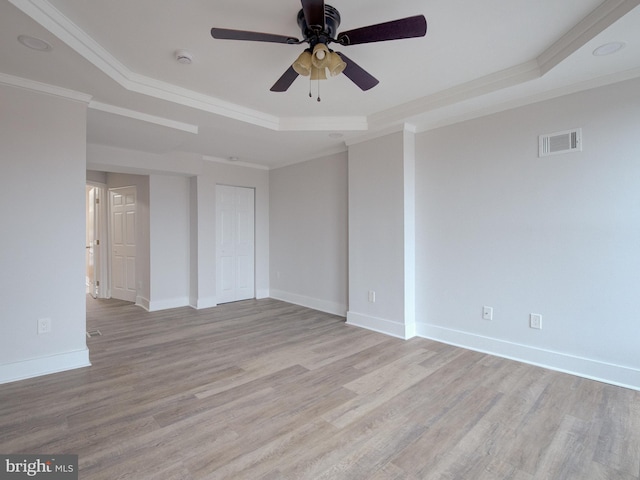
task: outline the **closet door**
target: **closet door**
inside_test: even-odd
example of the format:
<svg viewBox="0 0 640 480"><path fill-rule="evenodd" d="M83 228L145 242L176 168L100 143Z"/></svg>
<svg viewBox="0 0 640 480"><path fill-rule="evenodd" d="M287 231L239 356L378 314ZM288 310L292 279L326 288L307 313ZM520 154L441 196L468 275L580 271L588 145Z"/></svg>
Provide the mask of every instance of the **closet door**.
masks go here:
<svg viewBox="0 0 640 480"><path fill-rule="evenodd" d="M255 220L254 189L241 187L218 185L216 189L216 255L217 259L216 268L217 304L255 298L255 293Z"/></svg>

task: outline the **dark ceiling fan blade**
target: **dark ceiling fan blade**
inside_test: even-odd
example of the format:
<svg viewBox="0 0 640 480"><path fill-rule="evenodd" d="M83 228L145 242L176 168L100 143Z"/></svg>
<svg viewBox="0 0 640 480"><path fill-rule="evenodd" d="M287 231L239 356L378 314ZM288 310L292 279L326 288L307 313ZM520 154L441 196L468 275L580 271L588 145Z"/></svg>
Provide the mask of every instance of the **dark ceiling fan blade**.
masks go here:
<svg viewBox="0 0 640 480"><path fill-rule="evenodd" d="M337 42L343 45L350 45L375 42L418 37L425 36L427 29L427 23L423 14L405 18L342 32L337 36Z"/></svg>
<svg viewBox="0 0 640 480"><path fill-rule="evenodd" d="M276 82L271 88L270 91L275 92L286 92L298 76L298 74L291 65L280 78Z"/></svg>
<svg viewBox="0 0 640 480"><path fill-rule="evenodd" d="M312 29L319 29L321 32L325 27L325 9L324 0L301 0L304 17L308 27Z"/></svg>
<svg viewBox="0 0 640 480"><path fill-rule="evenodd" d="M217 39L238 40L279 43L290 44L297 44L301 42L296 38L280 35L266 33L247 31L218 28L213 27L211 30L212 37Z"/></svg>
<svg viewBox="0 0 640 480"><path fill-rule="evenodd" d="M349 78L353 82L362 90L365 91L370 89L377 85L380 82L374 77L342 53L336 52L343 60L347 65L343 72L343 74Z"/></svg>

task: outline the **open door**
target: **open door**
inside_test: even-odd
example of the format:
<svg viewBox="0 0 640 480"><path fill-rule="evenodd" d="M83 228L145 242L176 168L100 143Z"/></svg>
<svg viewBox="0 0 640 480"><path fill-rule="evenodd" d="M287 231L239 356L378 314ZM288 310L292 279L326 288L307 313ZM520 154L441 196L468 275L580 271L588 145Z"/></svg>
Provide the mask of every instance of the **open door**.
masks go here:
<svg viewBox="0 0 640 480"><path fill-rule="evenodd" d="M135 302L136 298L136 201L137 194L135 186L109 189L110 201L110 223L111 275L111 294L112 298Z"/></svg>
<svg viewBox="0 0 640 480"><path fill-rule="evenodd" d="M100 243L98 232L99 226L99 216L100 188L88 185L87 188L87 212L86 235L86 248L87 252L86 259L86 267L87 289L88 293L94 298L98 298L99 292L99 287Z"/></svg>

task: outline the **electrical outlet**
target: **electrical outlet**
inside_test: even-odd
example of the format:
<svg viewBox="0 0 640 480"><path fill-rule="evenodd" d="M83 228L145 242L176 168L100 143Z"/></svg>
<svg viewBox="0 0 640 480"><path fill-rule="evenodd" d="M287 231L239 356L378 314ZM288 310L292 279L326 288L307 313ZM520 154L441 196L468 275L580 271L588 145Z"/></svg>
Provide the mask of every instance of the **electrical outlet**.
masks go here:
<svg viewBox="0 0 640 480"><path fill-rule="evenodd" d="M482 310L482 318L485 320L492 320L493 314L493 308L488 306L484 306Z"/></svg>
<svg viewBox="0 0 640 480"><path fill-rule="evenodd" d="M375 303L376 299L376 295L375 291L369 291L368 294L368 301L371 303Z"/></svg>
<svg viewBox="0 0 640 480"><path fill-rule="evenodd" d="M50 333L51 331L51 319L49 318L40 318L37 322L37 331L39 335L41 334Z"/></svg>
<svg viewBox="0 0 640 480"><path fill-rule="evenodd" d="M531 315L530 313L530 328L535 329L542 329L542 315L540 314L536 314L532 313Z"/></svg>

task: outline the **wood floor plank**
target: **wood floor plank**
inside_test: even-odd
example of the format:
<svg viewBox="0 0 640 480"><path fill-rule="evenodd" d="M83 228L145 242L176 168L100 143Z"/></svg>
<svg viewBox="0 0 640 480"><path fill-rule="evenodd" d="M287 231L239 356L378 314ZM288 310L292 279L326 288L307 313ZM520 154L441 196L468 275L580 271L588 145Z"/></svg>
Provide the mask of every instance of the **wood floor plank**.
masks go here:
<svg viewBox="0 0 640 480"><path fill-rule="evenodd" d="M496 403L503 394L498 393L479 387L465 395L442 415L434 421L428 423L428 429L425 434L402 452L393 460L394 464L420 478L424 478L432 473L437 467L468 433ZM464 450L461 455L462 461L456 472L457 474L468 465ZM463 475L457 478L465 478ZM476 451L471 449L471 453Z"/></svg>
<svg viewBox="0 0 640 480"><path fill-rule="evenodd" d="M200 478L245 479L249 480L267 478L283 478L278 468L282 465L294 463L303 450L305 445L313 445L327 437L339 434L338 429L320 419L306 422L301 422L299 426L291 429L281 435L275 436L255 448L236 447L235 455L229 455L230 459L221 462L219 452L211 451L207 454L194 454L189 461L194 478ZM212 470L215 474L209 474Z"/></svg>
<svg viewBox="0 0 640 480"><path fill-rule="evenodd" d="M416 477L409 474L398 467L390 463L388 463L378 470L369 480L417 480Z"/></svg>
<svg viewBox="0 0 640 480"><path fill-rule="evenodd" d="M339 428L344 428L350 423L382 405L400 392L428 376L430 371L418 363L424 358L435 354L425 350L417 350L410 355L401 358L377 370L361 376L352 382L347 383L344 387L357 393L355 397L349 401L326 413L323 418Z"/></svg>
<svg viewBox="0 0 640 480"><path fill-rule="evenodd" d="M640 430L640 404L637 393L630 390L620 389L605 385L601 407L600 417L607 420L602 423L602 427L598 439L598 446L593 460L612 470L628 475L640 476L640 438L637 434Z"/></svg>
<svg viewBox="0 0 640 480"><path fill-rule="evenodd" d="M592 432L594 425L589 422L566 415L558 429L552 443L542 459L537 470L538 475L550 478L560 478L568 480L580 480L589 474L588 468L594 453L596 441ZM557 455L557 452L563 452L563 456Z"/></svg>
<svg viewBox="0 0 640 480"><path fill-rule="evenodd" d="M405 341L346 325L343 318L271 299L243 301L202 310L182 308L150 313L125 301L87 299L87 330L99 329L103 335L87 339L92 367L0 385L0 453L78 453L82 480L122 479L217 480L495 480L570 479L593 480L640 480L640 393L420 338Z"/></svg>

